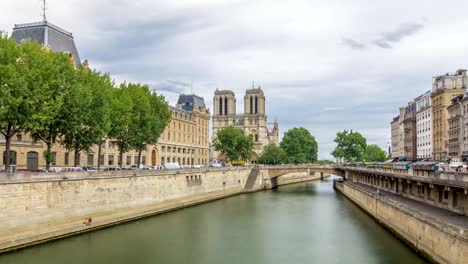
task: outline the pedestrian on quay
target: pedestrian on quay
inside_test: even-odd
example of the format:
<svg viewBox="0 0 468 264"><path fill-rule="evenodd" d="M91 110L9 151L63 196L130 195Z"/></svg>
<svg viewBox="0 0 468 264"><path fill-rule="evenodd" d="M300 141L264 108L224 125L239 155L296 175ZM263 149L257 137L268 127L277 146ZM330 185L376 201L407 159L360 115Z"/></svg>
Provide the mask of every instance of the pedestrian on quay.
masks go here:
<svg viewBox="0 0 468 264"><path fill-rule="evenodd" d="M86 226L88 226L88 221L89 223L87 216L85 219L84 217L83 224Z"/></svg>
<svg viewBox="0 0 468 264"><path fill-rule="evenodd" d="M91 226L92 220L92 219L90 216L88 219L88 226Z"/></svg>

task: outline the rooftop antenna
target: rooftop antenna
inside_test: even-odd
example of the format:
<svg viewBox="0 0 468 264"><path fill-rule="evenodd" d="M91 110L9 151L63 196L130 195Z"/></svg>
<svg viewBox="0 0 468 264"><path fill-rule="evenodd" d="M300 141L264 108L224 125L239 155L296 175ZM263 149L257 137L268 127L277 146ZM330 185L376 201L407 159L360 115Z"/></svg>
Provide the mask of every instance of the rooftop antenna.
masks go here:
<svg viewBox="0 0 468 264"><path fill-rule="evenodd" d="M193 79L191 82L191 93L193 96Z"/></svg>
<svg viewBox="0 0 468 264"><path fill-rule="evenodd" d="M42 10L43 22L46 22L46 0L41 0L42 2Z"/></svg>
<svg viewBox="0 0 468 264"><path fill-rule="evenodd" d="M252 81L252 89L254 89L254 81Z"/></svg>

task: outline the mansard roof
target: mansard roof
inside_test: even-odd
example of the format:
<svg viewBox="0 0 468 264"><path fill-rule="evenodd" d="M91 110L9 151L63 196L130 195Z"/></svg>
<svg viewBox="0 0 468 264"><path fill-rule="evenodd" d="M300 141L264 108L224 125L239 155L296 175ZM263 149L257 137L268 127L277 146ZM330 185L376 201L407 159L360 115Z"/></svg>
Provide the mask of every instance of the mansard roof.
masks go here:
<svg viewBox="0 0 468 264"><path fill-rule="evenodd" d="M75 45L74 40L72 33L65 30L51 23L46 21L41 21L43 22L20 24L15 24L12 34L12 38L16 40L17 43L20 43L26 40L32 40L36 41L41 45L45 46L49 46L53 51L60 52L67 52L72 53L75 61L76 66L80 65L81 63L77 49Z"/></svg>
<svg viewBox="0 0 468 264"><path fill-rule="evenodd" d="M182 109L186 110L187 111L192 111L194 110L194 106L197 105L198 107L198 111L202 110L200 109L202 108L206 108L206 106L203 97L198 96L194 94L187 95L185 94L181 94L178 100L177 105L181 105Z"/></svg>

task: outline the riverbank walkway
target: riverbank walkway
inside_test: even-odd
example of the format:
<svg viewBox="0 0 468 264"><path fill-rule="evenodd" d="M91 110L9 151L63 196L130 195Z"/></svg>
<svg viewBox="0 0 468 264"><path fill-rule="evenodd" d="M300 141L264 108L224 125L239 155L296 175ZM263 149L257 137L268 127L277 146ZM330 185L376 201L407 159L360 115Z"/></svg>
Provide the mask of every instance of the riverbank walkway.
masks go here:
<svg viewBox="0 0 468 264"><path fill-rule="evenodd" d="M429 217L434 218L440 221L458 228L467 229L468 231L468 216L458 214L452 211L441 208L419 201L400 195L383 190L379 188L379 194L388 199L392 200L406 207L417 211ZM354 186L358 188L366 190L373 193L377 193L377 188L360 183L352 182L348 181L345 183Z"/></svg>

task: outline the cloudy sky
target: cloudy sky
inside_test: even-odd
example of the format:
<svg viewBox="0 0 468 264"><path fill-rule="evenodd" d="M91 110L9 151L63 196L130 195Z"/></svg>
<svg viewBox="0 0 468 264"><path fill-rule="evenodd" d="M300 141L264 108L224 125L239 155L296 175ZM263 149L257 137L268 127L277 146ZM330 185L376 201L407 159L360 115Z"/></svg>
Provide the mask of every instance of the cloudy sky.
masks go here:
<svg viewBox="0 0 468 264"><path fill-rule="evenodd" d="M468 0L391 0L290 0L286 1L266 0L197 0L162 1L154 0L48 0L47 15L49 21L74 33L81 59L88 59L91 66L113 75L117 82L124 80L147 83L166 95L171 104L175 104L178 94L194 92L203 96L211 109L213 92L216 88L233 90L237 95L238 111L242 109L243 92L253 84L262 86L267 98L267 110L270 120L277 118L280 123L281 134L291 128L301 126L308 128L319 142L319 156L327 159L334 146L333 140L337 130L354 129L364 134L370 143L386 148L390 138L390 122L400 106L406 105L409 100L431 89L431 77L468 67ZM2 0L0 12L0 30L10 31L15 23L33 22L41 20L41 0Z"/></svg>

